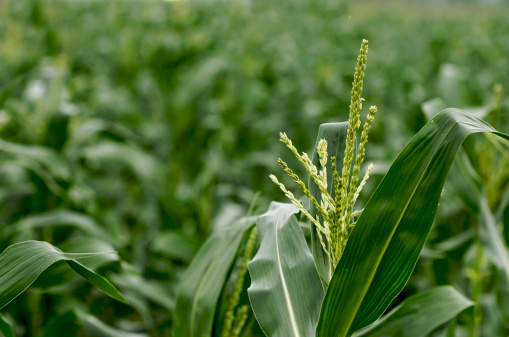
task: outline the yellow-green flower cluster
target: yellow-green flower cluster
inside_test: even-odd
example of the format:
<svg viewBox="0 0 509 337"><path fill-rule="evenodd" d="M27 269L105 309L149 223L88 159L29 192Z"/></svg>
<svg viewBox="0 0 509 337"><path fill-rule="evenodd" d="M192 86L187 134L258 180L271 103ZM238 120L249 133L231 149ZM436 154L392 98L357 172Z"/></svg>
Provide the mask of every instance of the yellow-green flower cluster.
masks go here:
<svg viewBox="0 0 509 337"><path fill-rule="evenodd" d="M270 175L271 179L278 185L285 194L315 226L324 252L328 255L333 265L337 265L347 242L348 236L355 223L355 219L361 214L362 210L353 211L353 207L374 166L370 165L360 181L360 171L365 155L365 149L368 139L368 135L377 110L375 106L370 107L366 120L362 129L360 142L354 161L355 143L357 131L361 126L360 114L363 99L361 96L367 57L368 42L363 40L356 66L351 97L348 128L344 158L341 174L337 170L335 157L331 157L332 179L335 199L327 191L327 170L326 166L328 161L327 144L325 139L320 140L317 147L317 152L320 164L318 169L306 153L300 154L285 133L280 133L280 139L290 150L304 167L321 192L320 202L312 195L304 183L288 166L282 159L277 160L281 167L297 184L318 211L319 215L313 217L303 205L274 175Z"/></svg>

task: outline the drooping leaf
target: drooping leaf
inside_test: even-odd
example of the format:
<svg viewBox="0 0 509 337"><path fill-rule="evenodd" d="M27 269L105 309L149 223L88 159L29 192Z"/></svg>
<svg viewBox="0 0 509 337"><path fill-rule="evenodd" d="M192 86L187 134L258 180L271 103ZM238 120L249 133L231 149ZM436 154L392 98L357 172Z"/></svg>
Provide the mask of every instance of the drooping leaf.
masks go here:
<svg viewBox="0 0 509 337"><path fill-rule="evenodd" d="M154 281L145 280L141 276L131 273L123 273L119 275L112 275L112 279L124 293L124 289L128 292L134 293L141 298L149 300L160 305L169 311L173 313L175 309L175 302L174 297L169 294L167 287Z"/></svg>
<svg viewBox="0 0 509 337"><path fill-rule="evenodd" d="M112 327L104 323L100 320L94 316L87 313L81 310L74 310L75 314L79 321L79 322L90 336L99 337L148 337L148 335L144 333L137 333L129 332Z"/></svg>
<svg viewBox="0 0 509 337"><path fill-rule="evenodd" d="M508 248L505 244L502 234L497 227L494 216L489 208L487 199L485 196L481 196L479 203L479 215L478 232L480 243L484 251L491 261L496 267L498 276L497 289L498 294L497 298L502 317L505 321L509 322L509 252Z"/></svg>
<svg viewBox="0 0 509 337"><path fill-rule="evenodd" d="M252 307L258 322L267 336L274 337L292 336L297 337L313 337L324 292L310 252L301 229L294 214L299 210L293 205L273 202L267 212L259 217L257 221L257 227L260 239L260 248L248 266L252 282L248 292Z"/></svg>
<svg viewBox="0 0 509 337"><path fill-rule="evenodd" d="M11 200L29 195L34 193L35 189L32 183L12 183L14 184L5 185L0 188L0 202L4 202L8 200Z"/></svg>
<svg viewBox="0 0 509 337"><path fill-rule="evenodd" d="M39 163L45 167L55 179L59 179L66 180L70 178L70 171L69 167L62 157L52 148L35 145L31 145L19 144L2 140L0 138L0 151L11 154L15 157L33 161Z"/></svg>
<svg viewBox="0 0 509 337"><path fill-rule="evenodd" d="M196 252L197 245L192 239L180 233L174 232L163 232L156 235L151 245L152 251L165 255L169 257L181 259L185 261L190 261Z"/></svg>
<svg viewBox="0 0 509 337"><path fill-rule="evenodd" d="M148 335L144 333L136 333L123 330L108 325L86 311L83 306L77 303L72 302L68 304L68 311L57 316L53 319L51 321L44 332L43 337L65 336L68 337L82 336L83 334L82 330L84 330L88 336L101 337L148 337Z"/></svg>
<svg viewBox="0 0 509 337"><path fill-rule="evenodd" d="M320 167L319 158L316 149L319 141L324 138L327 142L327 149L330 159L335 156L337 165L341 171L344 156L348 127L348 122L330 123L320 125L312 159L314 165L318 168ZM319 238L317 234L315 226L311 226L311 248L316 267L326 289L332 277L334 269L329 258L324 251ZM333 182L333 176L331 166L331 160L327 161L327 183L329 194L334 198L335 196ZM320 202L321 198L321 193L318 187L314 182L312 178L309 178L309 189L311 194ZM311 204L311 216L317 216L317 210L315 206Z"/></svg>
<svg viewBox="0 0 509 337"><path fill-rule="evenodd" d="M448 252L454 250L468 242L472 240L474 236L474 232L472 228L464 231L435 245L434 249L440 252Z"/></svg>
<svg viewBox="0 0 509 337"><path fill-rule="evenodd" d="M402 151L370 199L351 234L344 253L336 269L324 300L317 328L317 336L337 337L350 336L356 331L374 322L384 311L396 295L401 291L411 274L435 217L443 185L455 155L462 142L468 135L479 132L492 132L509 140L509 136L498 132L487 123L464 112L456 109L447 109L440 113L423 128Z"/></svg>
<svg viewBox="0 0 509 337"><path fill-rule="evenodd" d="M387 336L410 337L425 337L436 328L452 319L468 308L473 307L474 303L465 297L452 286L443 286L434 288L428 291L414 295L406 299L394 309L373 324L353 335L356 337L383 337Z"/></svg>
<svg viewBox="0 0 509 337"><path fill-rule="evenodd" d="M489 208L486 197L481 197L480 203L479 226L479 239L484 251L495 265L509 282L509 253L508 249L505 245L503 239L502 234L497 227L495 221L494 217Z"/></svg>
<svg viewBox="0 0 509 337"><path fill-rule="evenodd" d="M72 226L80 229L87 234L100 238L109 238L104 229L91 217L87 215L64 209L59 209L40 214L30 215L4 228L3 235L10 235L16 232L20 232L33 229L54 226Z"/></svg>
<svg viewBox="0 0 509 337"><path fill-rule="evenodd" d="M96 238L86 237L81 237L66 242L60 246L61 250L70 253L95 253L106 252L106 254L96 254L80 261L80 263L90 269L95 270L120 259L117 254L107 254L115 250L113 246L107 242ZM75 277L75 273L67 263L56 263L48 268L32 285L32 288L36 288L47 293L61 293L68 292L75 288L86 280Z"/></svg>
<svg viewBox="0 0 509 337"><path fill-rule="evenodd" d="M256 222L256 217L246 217L240 219L209 237L194 258L179 282L176 295L174 335L178 336L199 337L211 336L214 316L218 300L240 244L245 233Z"/></svg>
<svg viewBox="0 0 509 337"><path fill-rule="evenodd" d="M497 210L494 213L495 219L502 221L503 229L504 240L506 245L509 246L509 187L508 187L501 197L500 203Z"/></svg>
<svg viewBox="0 0 509 337"><path fill-rule="evenodd" d="M103 141L92 145L87 146L82 149L83 157L86 158L88 164L94 167L113 166L128 167L136 174L141 181L146 183L156 191L161 192L162 187L165 186L165 177L162 173L161 163L156 158L149 155L134 145L128 145L123 143L108 141Z"/></svg>
<svg viewBox="0 0 509 337"><path fill-rule="evenodd" d="M0 333L3 334L4 337L15 337L14 330L11 324L6 316L2 313L0 313Z"/></svg>
<svg viewBox="0 0 509 337"><path fill-rule="evenodd" d="M79 332L81 329L81 325L78 321L77 317L73 312L69 310L53 317L47 323L44 331L41 335L41 337L52 337L57 336L63 332L61 331L65 331L65 337L77 337Z"/></svg>
<svg viewBox="0 0 509 337"><path fill-rule="evenodd" d="M8 247L0 256L0 308L2 308L19 295L31 285L44 270L57 261L65 260L78 273L100 290L113 298L125 303L128 303L110 282L75 260L95 255L96 253L65 253L48 243L40 241L25 241Z"/></svg>
<svg viewBox="0 0 509 337"><path fill-rule="evenodd" d="M51 172L40 163L31 159L32 158L19 156L18 157L7 159L2 159L2 172L13 167L16 167L23 170L29 170L33 172L43 180L46 185L54 194L59 195L64 195L64 190L60 186L55 180L55 177L52 176Z"/></svg>

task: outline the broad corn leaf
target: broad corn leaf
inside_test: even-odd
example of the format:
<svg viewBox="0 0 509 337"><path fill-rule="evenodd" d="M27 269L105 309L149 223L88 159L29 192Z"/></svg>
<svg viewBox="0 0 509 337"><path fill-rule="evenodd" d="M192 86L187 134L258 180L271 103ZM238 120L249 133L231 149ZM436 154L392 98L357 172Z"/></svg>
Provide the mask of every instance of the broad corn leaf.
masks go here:
<svg viewBox="0 0 509 337"><path fill-rule="evenodd" d="M415 136L399 155L370 199L351 234L343 256L339 262L326 294L321 311L316 333L319 337L339 337L350 336L356 331L372 323L381 316L392 300L403 288L411 274L432 225L437 209L444 182L455 155L464 139L471 134L481 132L491 132L509 140L507 135L500 133L485 122L462 111L455 109L447 109L437 115Z"/></svg>
<svg viewBox="0 0 509 337"><path fill-rule="evenodd" d="M293 205L273 202L267 212L259 217L257 221L257 228L260 239L260 249L248 266L252 282L248 292L252 307L258 322L266 335L272 337L313 337L324 292L310 252L301 229L294 214L299 210Z"/></svg>
<svg viewBox="0 0 509 337"><path fill-rule="evenodd" d="M469 308L473 307L474 303L465 297L452 286L441 286L409 297L387 314L373 324L353 336L358 337L383 337L387 336L410 337L425 337L436 328L454 318L460 313Z"/></svg>
<svg viewBox="0 0 509 337"><path fill-rule="evenodd" d="M201 337L211 336L216 308L219 298L240 245L245 233L255 222L256 217L246 217L238 220L210 237L201 248L196 255L180 281L177 289L174 332L174 336Z"/></svg>
<svg viewBox="0 0 509 337"><path fill-rule="evenodd" d="M0 309L6 305L28 288L38 277L41 273L54 263L64 260L78 273L104 293L122 302L128 303L111 283L107 280L81 264L75 260L104 253L65 253L48 243L39 241L25 241L8 247L0 256Z"/></svg>

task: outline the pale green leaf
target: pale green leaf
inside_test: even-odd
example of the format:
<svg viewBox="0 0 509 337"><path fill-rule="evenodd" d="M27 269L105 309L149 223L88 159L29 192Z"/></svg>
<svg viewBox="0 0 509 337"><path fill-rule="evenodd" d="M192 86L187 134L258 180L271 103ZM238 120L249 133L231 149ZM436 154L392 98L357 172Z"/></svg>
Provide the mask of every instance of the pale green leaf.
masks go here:
<svg viewBox="0 0 509 337"><path fill-rule="evenodd" d="M0 308L2 308L10 302L30 286L42 272L57 261L65 260L78 273L104 293L124 303L127 302L111 283L101 276L76 261L76 259L85 258L94 255L98 253L65 253L48 243L39 241L26 241L9 246L0 256Z"/></svg>
<svg viewBox="0 0 509 337"><path fill-rule="evenodd" d="M343 122L341 123L329 123L320 125L312 159L314 165L318 168L320 167L319 158L316 149L320 140L324 138L327 142L327 150L329 155L329 159L326 166L327 170L327 183L329 194L332 198L335 198L333 179L333 175L331 167L332 157L336 157L336 164L340 172L343 162L349 122ZM311 225L311 248L316 267L324 285L324 289L326 289L333 275L334 269L329 258L322 248L320 238L318 237L316 227ZM311 194L320 202L321 198L321 191L310 176L308 185ZM311 202L311 215L315 217L318 213L316 208Z"/></svg>
<svg viewBox="0 0 509 337"><path fill-rule="evenodd" d="M257 221L257 227L260 239L260 248L248 266L252 282L248 292L252 307L258 322L267 336L274 337L313 337L324 293L313 259L294 213L298 212L297 208L291 204L285 204L273 202L267 212L259 217Z"/></svg>
<svg viewBox="0 0 509 337"><path fill-rule="evenodd" d="M217 303L240 244L245 233L256 222L256 217L246 217L240 219L209 237L194 258L182 277L177 288L174 332L174 336L199 337L210 337Z"/></svg>

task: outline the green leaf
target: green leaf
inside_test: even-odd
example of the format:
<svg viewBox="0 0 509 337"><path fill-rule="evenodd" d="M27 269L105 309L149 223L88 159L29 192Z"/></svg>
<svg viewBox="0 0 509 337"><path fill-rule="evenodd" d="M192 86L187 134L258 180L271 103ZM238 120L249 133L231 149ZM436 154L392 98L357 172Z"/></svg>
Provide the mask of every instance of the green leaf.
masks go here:
<svg viewBox="0 0 509 337"><path fill-rule="evenodd" d="M162 192L162 188L166 183L161 164L155 157L149 155L132 144L127 144L110 141L102 141L95 144L84 147L82 150L83 157L86 158L88 164L93 167L106 167L108 168L116 166L130 168L142 182L145 182L157 192Z"/></svg>
<svg viewBox="0 0 509 337"><path fill-rule="evenodd" d="M78 333L81 331L80 323L77 322L78 319L73 311L67 311L67 308L65 311L54 316L45 324L46 326L43 333L42 332L41 337L50 337L59 336L65 330L65 337L78 337Z"/></svg>
<svg viewBox="0 0 509 337"><path fill-rule="evenodd" d="M81 237L66 242L60 246L61 250L70 253L106 253L104 254L97 254L80 261L81 263L90 269L96 270L106 265L119 260L118 254L107 254L115 250L111 244L96 238L85 237ZM32 289L40 290L46 293L61 293L70 292L86 280L75 277L75 273L67 263L55 263L44 272L32 285Z"/></svg>
<svg viewBox="0 0 509 337"><path fill-rule="evenodd" d="M509 140L509 136L500 133L483 121L457 109L447 109L440 113L423 128L403 150L395 161L369 201L352 232L344 253L336 269L324 300L317 328L317 337L332 336L337 337L350 336L356 331L372 323L381 316L392 300L401 291L411 274L432 225L437 209L444 182L455 155L464 139L471 134L479 132L492 132Z"/></svg>
<svg viewBox="0 0 509 337"><path fill-rule="evenodd" d="M497 295L498 306L503 319L509 324L509 252L506 246L501 232L497 227L494 216L489 208L487 199L483 194L479 200L480 206L478 229L479 240L483 250L496 267L498 276L497 288L498 296Z"/></svg>
<svg viewBox="0 0 509 337"><path fill-rule="evenodd" d="M504 243L502 234L497 227L493 215L490 211L486 197L482 196L480 202L479 224L478 226L480 242L484 251L502 274L505 279L509 280L509 253Z"/></svg>
<svg viewBox="0 0 509 337"><path fill-rule="evenodd" d="M447 252L452 251L472 240L474 236L474 232L472 228L466 230L461 232L458 234L439 243L434 246L434 249L440 252Z"/></svg>
<svg viewBox="0 0 509 337"><path fill-rule="evenodd" d="M469 308L474 306L474 303L465 297L452 286L435 287L428 291L414 295L406 299L389 313L373 324L355 334L354 337L382 337L387 336L410 337L425 337L436 328L454 318L460 313Z"/></svg>
<svg viewBox="0 0 509 337"><path fill-rule="evenodd" d="M90 336L99 337L148 337L148 335L143 333L135 333L117 329L109 326L98 319L94 316L87 313L82 310L73 310L78 319L81 324L85 330Z"/></svg>
<svg viewBox="0 0 509 337"><path fill-rule="evenodd" d="M43 271L53 264L58 261L65 260L78 273L103 292L113 298L125 303L128 303L110 282L75 260L95 255L98 253L65 253L48 243L40 241L26 241L9 246L0 256L0 309L6 305L19 295L31 285Z"/></svg>
<svg viewBox="0 0 509 337"><path fill-rule="evenodd" d="M329 159L335 156L338 169L341 170L344 157L348 127L348 122L330 123L320 125L312 159L313 163L316 167L320 167L319 158L316 150L318 143L321 139L325 139L328 144L327 150L329 155ZM326 289L333 275L334 269L329 258L323 249L319 238L317 234L315 226L311 226L311 248L316 267L323 283L325 289ZM327 183L329 194L334 198L335 196L333 182L333 176L331 166L331 160L328 160L327 167ZM321 193L318 187L314 182L312 178L309 178L309 189L311 194L320 202L321 198ZM318 214L315 206L311 202L311 215L314 216Z"/></svg>
<svg viewBox="0 0 509 337"><path fill-rule="evenodd" d="M148 337L148 335L144 333L136 333L130 332L109 326L94 316L85 311L82 305L75 303L71 303L68 306L67 311L55 317L48 325L43 335L45 337L52 337L65 335L66 337L77 336L83 336L83 329L86 333L86 335L96 337Z"/></svg>
<svg viewBox="0 0 509 337"><path fill-rule="evenodd" d="M248 292L252 307L258 322L266 335L272 337L282 336L309 337L313 336L324 294L317 271L314 265L312 257L294 213L299 211L294 205L272 202L268 211L257 219L257 227L260 239L260 248L255 256L248 266L252 282Z"/></svg>
<svg viewBox="0 0 509 337"><path fill-rule="evenodd" d="M0 313L0 331L3 335L5 337L13 337L15 336L13 327L7 318L3 313Z"/></svg>
<svg viewBox="0 0 509 337"><path fill-rule="evenodd" d="M53 177L57 179L68 180L71 176L69 167L63 158L52 148L35 145L27 145L10 142L0 139L0 151L10 154L18 158L39 163L46 169L48 170Z"/></svg>
<svg viewBox="0 0 509 337"><path fill-rule="evenodd" d="M238 249L246 231L255 223L257 217L243 217L235 222L209 237L198 252L179 282L177 290L176 300L174 336L198 337L210 336L212 331L214 315L219 297L231 268Z"/></svg>
<svg viewBox="0 0 509 337"><path fill-rule="evenodd" d="M95 237L107 239L109 241L113 241L101 226L90 216L69 210L63 209L54 210L44 213L32 215L26 217L12 224L5 227L3 234L6 235L11 235L14 233L40 228L58 226L73 226L80 229L84 232Z"/></svg>
<svg viewBox="0 0 509 337"><path fill-rule="evenodd" d="M155 281L147 280L136 274L124 272L124 273L117 275L112 275L112 279L123 292L125 291L134 294L140 298L147 299L162 306L170 312L173 313L175 309L175 302L173 297L168 292L168 287Z"/></svg>
<svg viewBox="0 0 509 337"><path fill-rule="evenodd" d="M151 250L155 252L160 253L169 257L174 258L180 259L186 261L190 261L195 254L197 249L197 245L195 241L190 237L177 232L162 232L157 234L152 242L151 246Z"/></svg>

